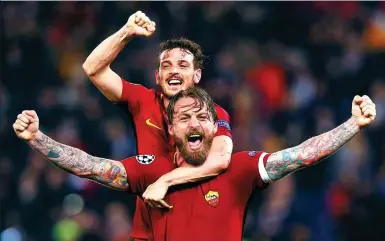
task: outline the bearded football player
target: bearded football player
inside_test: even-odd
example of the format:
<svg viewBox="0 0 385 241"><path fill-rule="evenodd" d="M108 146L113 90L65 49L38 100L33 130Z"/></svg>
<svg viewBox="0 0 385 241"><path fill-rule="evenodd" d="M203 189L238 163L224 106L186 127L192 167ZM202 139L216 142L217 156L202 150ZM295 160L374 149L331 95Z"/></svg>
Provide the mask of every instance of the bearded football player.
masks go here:
<svg viewBox="0 0 385 241"><path fill-rule="evenodd" d="M180 91L199 83L202 76L203 63L205 57L200 46L191 40L182 38L168 40L161 44L158 59L158 68L155 72L155 81L160 88L161 93L124 80L109 67L121 50L135 38L140 37L150 37L156 31L156 24L142 12L138 11L129 17L128 21L121 29L98 45L88 57L82 67L92 82L110 101L126 105L125 111L129 112L133 118L138 154L152 153L163 156L175 150L175 143L173 138L167 131L166 109L171 97ZM219 117L218 128L205 164L198 167L184 167L178 168L162 176L143 193L143 200L137 197L136 208L134 215L132 237L142 240L152 240L152 234L150 230L150 221L145 203L152 207L165 208L171 208L163 199L166 193L167 187L191 182L195 182L208 177L215 176L224 171L228 167L231 156L233 145L231 138L230 121L227 112L216 104L216 110Z"/></svg>
<svg viewBox="0 0 385 241"><path fill-rule="evenodd" d="M148 208L152 235L155 241L207 241L215 240L232 241L241 240L245 215L248 201L253 192L266 188L268 184L296 171L316 164L334 153L363 129L374 121L376 114L375 105L368 96L356 96L352 103L351 118L333 130L312 138L295 147L289 148L272 154L259 151L249 151L234 153L228 169L225 173L205 181L189 184L181 187L171 187L165 200L174 206L170 209ZM78 149L64 145L53 140L39 131L39 119L34 111L23 111L17 118L13 126L17 136L25 141L33 148L44 156L56 166L75 175L93 180L113 188L130 192L140 196L150 185L164 174L173 170L179 166L188 168L204 165L207 156L218 127L218 118L213 101L204 90L197 88L190 88L181 91L172 98L167 110L168 122L168 132L175 138L177 145L176 153L167 156L147 155L140 155L126 159L121 162L92 156Z"/></svg>

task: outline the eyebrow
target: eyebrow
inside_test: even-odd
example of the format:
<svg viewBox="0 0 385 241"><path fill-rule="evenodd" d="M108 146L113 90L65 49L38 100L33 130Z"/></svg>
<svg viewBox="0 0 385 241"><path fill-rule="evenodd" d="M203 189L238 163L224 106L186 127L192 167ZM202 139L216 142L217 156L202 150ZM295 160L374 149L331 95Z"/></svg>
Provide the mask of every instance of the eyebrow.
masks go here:
<svg viewBox="0 0 385 241"><path fill-rule="evenodd" d="M189 117L192 115L185 113L183 113L178 116L181 118L185 117Z"/></svg>
<svg viewBox="0 0 385 241"><path fill-rule="evenodd" d="M196 112L198 117L204 115L209 117L210 116L207 109L205 112L203 109L200 109L196 111L193 111L195 114ZM187 112L190 111L194 108L196 108L198 107L194 107L189 109L185 111L184 111L179 114L179 117L190 117L191 115L191 114Z"/></svg>
<svg viewBox="0 0 385 241"><path fill-rule="evenodd" d="M171 63L171 61L169 60L164 60L163 62L162 60L160 64L167 63Z"/></svg>
<svg viewBox="0 0 385 241"><path fill-rule="evenodd" d="M185 63L190 64L190 62L186 60L181 59L176 61L179 63ZM169 60L164 60L163 62L162 60L160 64L167 63L171 64L171 61Z"/></svg>

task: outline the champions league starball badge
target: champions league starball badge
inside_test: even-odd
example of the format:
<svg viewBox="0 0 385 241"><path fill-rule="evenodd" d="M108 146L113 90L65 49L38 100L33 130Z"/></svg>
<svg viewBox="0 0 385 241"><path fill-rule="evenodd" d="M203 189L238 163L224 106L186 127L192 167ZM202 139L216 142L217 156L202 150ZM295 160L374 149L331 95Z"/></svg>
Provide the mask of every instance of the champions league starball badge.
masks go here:
<svg viewBox="0 0 385 241"><path fill-rule="evenodd" d="M137 161L142 164L146 165L150 164L155 160L155 156L153 155L137 155L136 158Z"/></svg>

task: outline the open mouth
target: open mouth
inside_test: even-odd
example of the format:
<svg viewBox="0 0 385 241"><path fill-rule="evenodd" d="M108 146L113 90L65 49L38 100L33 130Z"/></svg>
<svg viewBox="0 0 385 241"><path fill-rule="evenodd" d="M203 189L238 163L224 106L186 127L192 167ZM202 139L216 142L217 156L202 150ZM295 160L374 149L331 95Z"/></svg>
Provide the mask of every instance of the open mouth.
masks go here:
<svg viewBox="0 0 385 241"><path fill-rule="evenodd" d="M203 136L202 135L194 134L195 135L191 135L187 138L189 147L191 148L189 149L197 149L201 146L203 138Z"/></svg>
<svg viewBox="0 0 385 241"><path fill-rule="evenodd" d="M167 83L168 83L169 86L180 86L182 83L181 79L172 78L174 79L169 79Z"/></svg>

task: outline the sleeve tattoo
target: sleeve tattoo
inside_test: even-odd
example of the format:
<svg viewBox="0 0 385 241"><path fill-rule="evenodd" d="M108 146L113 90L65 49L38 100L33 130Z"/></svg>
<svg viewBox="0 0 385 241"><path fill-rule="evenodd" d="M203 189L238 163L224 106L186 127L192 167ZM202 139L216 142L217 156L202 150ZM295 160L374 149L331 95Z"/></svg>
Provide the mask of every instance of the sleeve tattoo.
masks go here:
<svg viewBox="0 0 385 241"><path fill-rule="evenodd" d="M278 180L286 175L302 168L314 165L333 154L342 146L355 136L359 132L359 128L355 121L352 118L334 129L318 136L311 138L296 147L286 149L272 154L267 161L266 166L266 170L268 175L271 180Z"/></svg>
<svg viewBox="0 0 385 241"><path fill-rule="evenodd" d="M39 131L39 133L36 138L28 143L31 147L48 159L51 163L59 168L77 176L89 179L112 188L120 190L126 190L128 187L126 170L121 162L92 156L79 149L62 144L55 141Z"/></svg>

